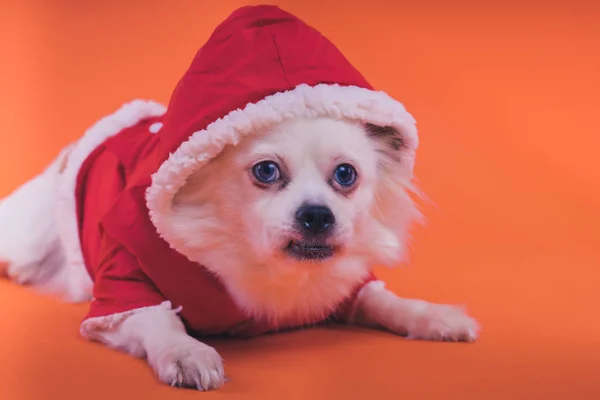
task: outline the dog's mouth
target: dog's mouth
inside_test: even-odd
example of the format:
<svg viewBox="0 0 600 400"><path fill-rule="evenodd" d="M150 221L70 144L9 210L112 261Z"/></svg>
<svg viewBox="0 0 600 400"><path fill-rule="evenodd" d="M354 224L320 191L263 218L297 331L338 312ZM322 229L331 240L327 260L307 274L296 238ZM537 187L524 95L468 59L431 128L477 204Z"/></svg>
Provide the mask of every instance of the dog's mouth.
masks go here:
<svg viewBox="0 0 600 400"><path fill-rule="evenodd" d="M298 261L322 261L331 258L335 252L335 247L324 243L320 243L310 242L291 240L284 249L287 255Z"/></svg>

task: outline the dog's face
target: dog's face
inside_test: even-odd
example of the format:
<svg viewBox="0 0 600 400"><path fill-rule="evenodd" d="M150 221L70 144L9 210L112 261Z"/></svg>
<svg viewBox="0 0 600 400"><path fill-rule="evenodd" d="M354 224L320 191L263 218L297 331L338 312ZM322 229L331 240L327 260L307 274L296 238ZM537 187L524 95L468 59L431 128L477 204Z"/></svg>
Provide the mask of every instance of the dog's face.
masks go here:
<svg viewBox="0 0 600 400"><path fill-rule="evenodd" d="M280 125L267 134L252 141L231 156L239 178L231 186L231 192L238 191L243 198L244 220L245 230L249 235L249 242L258 258L262 259L275 258L291 264L323 263L346 252L348 248L357 246L355 232L369 217L368 209L373 197L377 171L377 153L369 150L372 145L360 126L327 119L306 121L297 121Z"/></svg>
<svg viewBox="0 0 600 400"><path fill-rule="evenodd" d="M328 285L332 295L339 291L339 296L362 278L374 264L392 264L400 260L403 250L407 225L417 213L407 193L409 178L401 165L402 138L396 130L324 118L320 119L289 121L269 130L244 139L239 145L226 148L221 155L193 175L175 198L172 219L193 258L221 277L225 283L236 287L234 297L253 281L252 286L273 293L279 291L290 293L290 304L297 298L291 295L301 290L310 292L313 286Z"/></svg>

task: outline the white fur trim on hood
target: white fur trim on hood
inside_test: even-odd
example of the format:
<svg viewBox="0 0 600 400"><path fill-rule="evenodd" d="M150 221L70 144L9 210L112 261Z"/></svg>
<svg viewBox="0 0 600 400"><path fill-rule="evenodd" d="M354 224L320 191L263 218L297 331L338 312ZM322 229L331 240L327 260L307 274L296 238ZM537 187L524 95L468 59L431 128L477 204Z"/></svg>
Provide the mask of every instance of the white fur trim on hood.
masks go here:
<svg viewBox="0 0 600 400"><path fill-rule="evenodd" d="M340 119L346 119L383 126L392 126L401 133L405 142L402 157L408 171L412 172L418 141L416 122L403 105L383 92L370 90L353 86L341 86L337 84L321 84L314 86L302 84L292 90L276 93L256 103L250 103L242 109L238 109L215 121L202 130L194 133L163 163L152 177L152 182L146 193L146 199L151 219L161 237L177 251L185 255L185 249L176 248L172 243L177 243L174 227L168 223L166 216L171 213L173 198L185 184L188 177L219 154L227 145L236 145L246 136L269 128L284 121L300 118L330 117Z"/></svg>

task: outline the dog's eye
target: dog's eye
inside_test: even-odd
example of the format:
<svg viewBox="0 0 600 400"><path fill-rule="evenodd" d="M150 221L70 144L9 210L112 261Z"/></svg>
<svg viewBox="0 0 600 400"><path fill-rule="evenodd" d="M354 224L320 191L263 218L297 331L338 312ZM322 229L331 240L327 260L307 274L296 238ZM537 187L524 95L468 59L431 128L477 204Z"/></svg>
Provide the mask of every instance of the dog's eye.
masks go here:
<svg viewBox="0 0 600 400"><path fill-rule="evenodd" d="M279 166L275 162L271 161L262 161L253 166L252 171L255 178L259 181L263 183L273 183L277 181L281 178L281 174Z"/></svg>
<svg viewBox="0 0 600 400"><path fill-rule="evenodd" d="M346 187L353 185L355 182L357 177L357 173L355 169L351 165L347 164L340 164L336 169L334 173L333 179L341 186Z"/></svg>

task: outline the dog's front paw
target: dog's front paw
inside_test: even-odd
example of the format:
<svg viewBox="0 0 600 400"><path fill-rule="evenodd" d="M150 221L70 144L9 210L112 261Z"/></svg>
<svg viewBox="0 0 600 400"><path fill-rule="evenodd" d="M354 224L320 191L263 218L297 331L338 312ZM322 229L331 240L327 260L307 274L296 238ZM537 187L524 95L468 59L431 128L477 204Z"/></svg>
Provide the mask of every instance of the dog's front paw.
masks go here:
<svg viewBox="0 0 600 400"><path fill-rule="evenodd" d="M155 370L160 380L172 386L190 388L195 388L201 391L217 389L223 385L225 378L222 358L214 348L190 338L180 342L169 344L158 350L158 355L152 363Z"/></svg>
<svg viewBox="0 0 600 400"><path fill-rule="evenodd" d="M480 327L476 320L469 316L463 308L451 305L435 304L428 304L423 310L416 315L408 331L407 338L414 339L444 341L465 341L470 342L475 341L478 337Z"/></svg>

